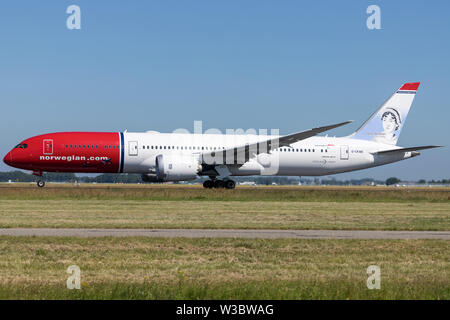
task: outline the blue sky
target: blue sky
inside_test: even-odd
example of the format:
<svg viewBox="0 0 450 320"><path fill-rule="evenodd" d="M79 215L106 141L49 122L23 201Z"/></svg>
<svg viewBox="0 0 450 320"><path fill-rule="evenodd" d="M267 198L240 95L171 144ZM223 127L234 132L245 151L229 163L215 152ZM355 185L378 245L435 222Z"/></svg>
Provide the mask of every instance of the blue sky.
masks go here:
<svg viewBox="0 0 450 320"><path fill-rule="evenodd" d="M0 105L1 111L0 152L2 156L19 141L33 135L57 131L137 131L154 130L170 132L177 128L193 129L193 120L202 120L205 128L279 128L282 134L352 119L355 123L329 133L337 136L350 134L403 83L418 81L422 83L400 137L398 145L407 146L437 144L449 146L450 89L450 1L438 1L264 1L18 1L3 1L0 5ZM449 178L450 147L423 152L421 157L378 168L340 175L335 178L373 177L383 179L392 176L408 179ZM66 25L66 9L71 3L81 7L81 30L67 30ZM366 26L366 9L371 3L381 7L381 30L368 30ZM2 163L0 170L11 169Z"/></svg>

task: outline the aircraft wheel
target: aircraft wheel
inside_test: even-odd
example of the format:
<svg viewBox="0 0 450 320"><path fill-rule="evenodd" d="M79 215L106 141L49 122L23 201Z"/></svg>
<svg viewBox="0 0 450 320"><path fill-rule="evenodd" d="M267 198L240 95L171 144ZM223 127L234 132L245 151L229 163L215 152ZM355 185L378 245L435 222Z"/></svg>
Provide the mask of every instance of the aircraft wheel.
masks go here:
<svg viewBox="0 0 450 320"><path fill-rule="evenodd" d="M215 180L214 183L214 188L223 188L225 185L223 180Z"/></svg>
<svg viewBox="0 0 450 320"><path fill-rule="evenodd" d="M231 180L227 180L225 183L225 188L230 189L234 189L236 184L235 181Z"/></svg>
<svg viewBox="0 0 450 320"><path fill-rule="evenodd" d="M205 182L204 180L203 187L209 189L214 187L214 184L212 180L206 180Z"/></svg>
<svg viewBox="0 0 450 320"><path fill-rule="evenodd" d="M41 188L45 186L45 181L41 180L38 180L37 182L37 186Z"/></svg>

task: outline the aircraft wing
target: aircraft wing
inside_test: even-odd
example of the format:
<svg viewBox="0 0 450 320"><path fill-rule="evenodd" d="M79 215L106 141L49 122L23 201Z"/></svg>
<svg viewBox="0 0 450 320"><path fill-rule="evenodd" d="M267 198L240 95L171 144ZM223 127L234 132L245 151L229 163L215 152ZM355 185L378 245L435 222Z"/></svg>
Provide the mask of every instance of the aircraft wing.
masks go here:
<svg viewBox="0 0 450 320"><path fill-rule="evenodd" d="M353 121L346 121L341 123L315 128L308 130L287 135L254 143L223 150L204 153L202 154L204 161L208 164L242 164L249 160L248 159L261 153L267 153L274 149L285 146L289 146L293 143L312 137L320 133L345 125L350 123ZM208 163L205 159L214 159L212 163ZM220 159L223 159L223 161L216 162ZM235 159L230 162L230 159Z"/></svg>
<svg viewBox="0 0 450 320"><path fill-rule="evenodd" d="M421 146L404 148L394 149L387 150L375 152L372 154L391 154L399 152L408 152L421 150L434 148L443 147L441 146L435 146L431 145L429 146Z"/></svg>
<svg viewBox="0 0 450 320"><path fill-rule="evenodd" d="M284 136L282 136L276 139L272 140L267 140L270 142L277 140L278 140L279 144L278 147L284 146L288 146L293 143L309 138L323 132L342 126L350 123L354 121L351 120L340 123L326 126L314 128L306 131L295 133Z"/></svg>

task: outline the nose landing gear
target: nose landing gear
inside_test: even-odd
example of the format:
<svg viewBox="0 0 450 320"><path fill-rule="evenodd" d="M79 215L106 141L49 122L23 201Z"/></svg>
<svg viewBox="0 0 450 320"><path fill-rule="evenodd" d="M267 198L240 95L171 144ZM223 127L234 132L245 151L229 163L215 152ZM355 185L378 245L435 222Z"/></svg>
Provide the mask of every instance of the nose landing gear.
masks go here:
<svg viewBox="0 0 450 320"><path fill-rule="evenodd" d="M40 180L37 181L37 185L40 189L41 188L45 186L45 181L40 179ZM37 176L42 177L43 173L42 171L33 171L32 174Z"/></svg>

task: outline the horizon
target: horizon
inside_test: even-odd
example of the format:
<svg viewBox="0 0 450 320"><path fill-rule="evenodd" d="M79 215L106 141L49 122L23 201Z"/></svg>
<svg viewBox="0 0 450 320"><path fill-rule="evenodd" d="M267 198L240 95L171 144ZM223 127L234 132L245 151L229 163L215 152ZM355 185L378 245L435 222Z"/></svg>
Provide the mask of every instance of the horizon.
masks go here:
<svg viewBox="0 0 450 320"><path fill-rule="evenodd" d="M261 180L267 179L293 181L291 180L311 182L319 181L321 183L329 181L335 181L340 183L361 182L367 181L380 182L384 184L387 180L399 177L389 177L385 180L377 179L373 177L352 178L346 179L339 179L339 175L313 176L269 176L254 175L250 176L236 176L234 177L237 182L247 181L252 179ZM59 176L61 177L73 174L77 178L84 179L82 178L93 179L103 176L133 176L131 177L141 176L141 174L135 173L83 173L61 172L49 172L52 178L49 178L48 182L52 182L59 181L59 179L55 180L54 179ZM428 184L435 184L437 183L450 184L450 178L443 177L438 179L399 179L399 182L407 183ZM38 179L40 177L33 176L29 171L18 169L7 171L0 171L0 179L3 179L2 174L9 174L17 172L24 173L31 177ZM199 181L205 180L205 177L198 177L196 180L181 182L183 184L188 183L199 183ZM110 182L83 181L83 183L108 183ZM71 180L61 180L61 182L68 182ZM27 182L25 181L14 181L11 183L18 182ZM165 182L164 184L170 184L174 182ZM146 184L143 180L140 183ZM134 182L124 182L127 183L136 183ZM5 183L6 180L2 182Z"/></svg>

